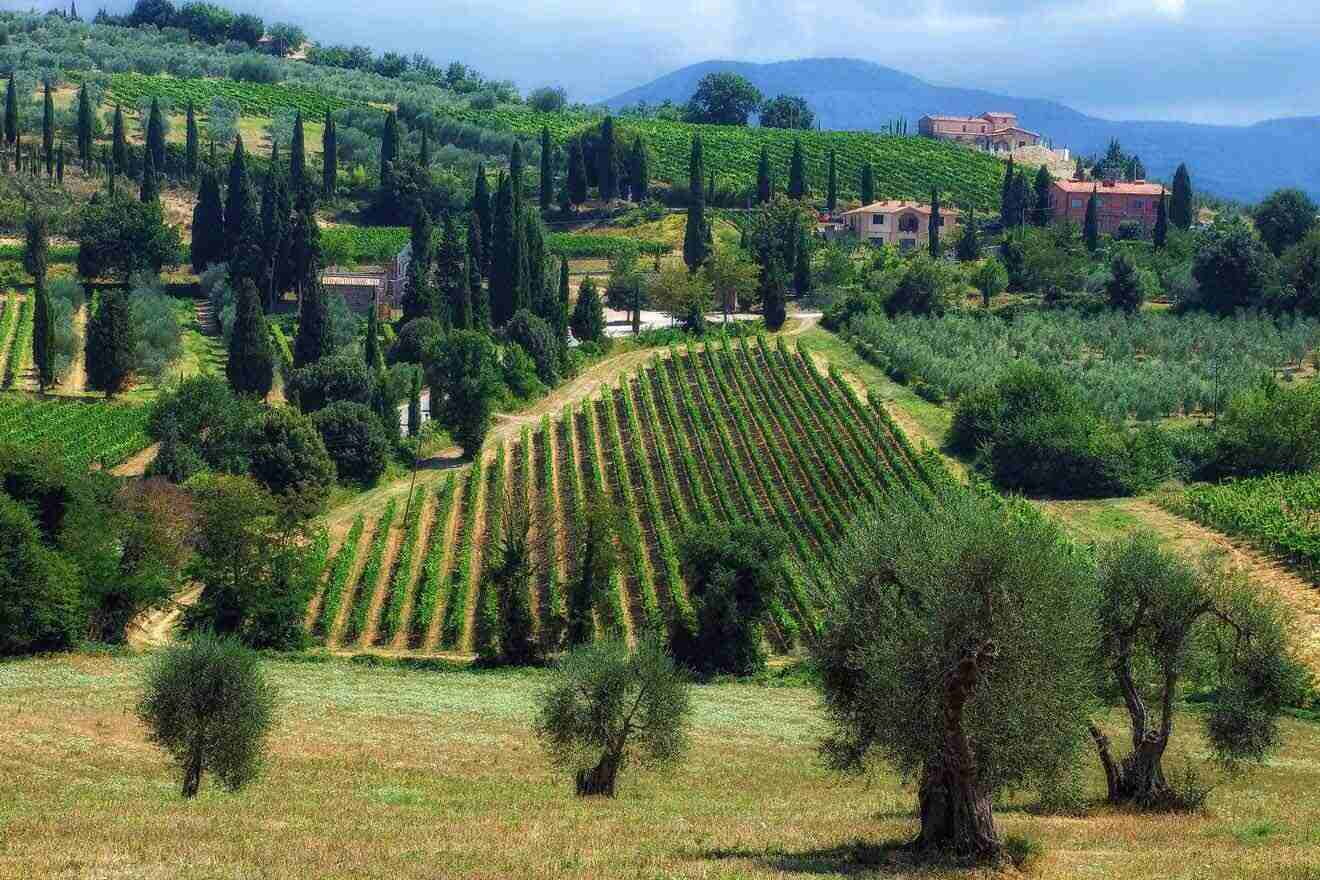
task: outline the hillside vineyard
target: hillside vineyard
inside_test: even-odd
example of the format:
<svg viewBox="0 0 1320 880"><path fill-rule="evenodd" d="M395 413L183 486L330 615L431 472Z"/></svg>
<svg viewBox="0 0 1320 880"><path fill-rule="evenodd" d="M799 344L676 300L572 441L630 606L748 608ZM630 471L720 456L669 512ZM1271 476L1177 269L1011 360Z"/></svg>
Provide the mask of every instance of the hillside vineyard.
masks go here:
<svg viewBox="0 0 1320 880"><path fill-rule="evenodd" d="M675 349L594 399L565 409L561 418L524 429L521 439L488 452L469 469L414 497L391 502L374 521L357 520L328 562L321 590L308 609L308 628L333 648L352 650L376 647L423 652L473 650L498 598L484 590L491 549L509 516L526 513L534 570L530 602L543 636L563 617L584 505L592 491L606 492L621 512L618 571L613 588L596 608L598 633L635 638L642 629L680 627L692 614L677 556L677 539L684 529L707 522L747 521L781 529L790 542L791 588L772 607L771 641L782 650L818 624L816 593L826 554L848 520L894 491L928 499L945 474L931 457L914 453L883 407L860 399L837 375L823 375L809 356L759 339L717 347Z"/></svg>

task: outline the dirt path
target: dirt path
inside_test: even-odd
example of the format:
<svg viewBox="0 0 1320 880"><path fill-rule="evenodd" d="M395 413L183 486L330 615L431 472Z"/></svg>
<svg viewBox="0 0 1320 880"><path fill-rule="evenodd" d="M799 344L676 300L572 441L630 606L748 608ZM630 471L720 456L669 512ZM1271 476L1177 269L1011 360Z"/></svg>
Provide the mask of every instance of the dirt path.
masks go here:
<svg viewBox="0 0 1320 880"><path fill-rule="evenodd" d="M155 458L160 448L160 443L152 443L151 445L130 457L112 469L111 474L122 477L140 477L144 475L146 469Z"/></svg>
<svg viewBox="0 0 1320 880"><path fill-rule="evenodd" d="M178 623L185 609L195 603L200 597L202 589L199 585L178 594L165 606L153 610L141 616L130 623L126 631L127 642L132 647L139 650L166 645L172 640L172 631Z"/></svg>
<svg viewBox="0 0 1320 880"><path fill-rule="evenodd" d="M419 518L417 537L407 575L402 587L405 591L401 611L399 630L392 639L391 648L401 650L407 647L410 632L413 610L419 586L418 582L420 577L431 533L435 525L435 518L437 497L435 492L423 492L415 502L422 505Z"/></svg>
<svg viewBox="0 0 1320 880"><path fill-rule="evenodd" d="M80 394L86 390L85 346L80 344L64 379L55 392L61 394ZM85 340L88 307L85 303L73 314L73 322L76 339Z"/></svg>

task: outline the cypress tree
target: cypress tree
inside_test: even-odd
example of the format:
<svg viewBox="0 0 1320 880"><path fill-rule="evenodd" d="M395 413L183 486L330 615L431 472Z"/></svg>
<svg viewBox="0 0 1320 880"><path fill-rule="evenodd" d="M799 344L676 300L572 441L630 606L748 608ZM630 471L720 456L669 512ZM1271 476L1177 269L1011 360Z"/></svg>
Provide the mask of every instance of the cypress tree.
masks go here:
<svg viewBox="0 0 1320 880"><path fill-rule="evenodd" d="M47 176L53 176L54 154L54 111L52 95L50 85L48 81L44 84L43 105L42 155L47 167Z"/></svg>
<svg viewBox="0 0 1320 880"><path fill-rule="evenodd" d="M421 394L422 386L420 369L413 369L411 375L410 392L408 410L408 435L415 438L421 430Z"/></svg>
<svg viewBox="0 0 1320 880"><path fill-rule="evenodd" d="M327 198L333 197L337 184L337 137L333 115L327 109L323 137L323 166L322 185L323 195Z"/></svg>
<svg viewBox="0 0 1320 880"><path fill-rule="evenodd" d="M589 276L583 280L580 286L576 303L569 323L574 336L579 342L599 342L604 339L605 323L603 308L594 280Z"/></svg>
<svg viewBox="0 0 1320 880"><path fill-rule="evenodd" d="M1152 235L1154 250L1162 250L1167 243L1168 229L1168 212L1166 195L1162 190L1157 207L1157 213Z"/></svg>
<svg viewBox="0 0 1320 880"><path fill-rule="evenodd" d="M786 319L786 290L788 282L788 273L781 261L780 255L772 254L763 269L761 282L763 318L768 329L775 332L782 327Z"/></svg>
<svg viewBox="0 0 1320 880"><path fill-rule="evenodd" d="M529 209L523 213L523 252L526 264L524 294L520 297L519 308L530 308L536 314L548 322L551 321L550 292L545 276L545 259L544 228L539 215Z"/></svg>
<svg viewBox="0 0 1320 880"><path fill-rule="evenodd" d="M553 203L554 191L553 156L553 146L549 126L543 126L540 137L540 166L539 203L542 211L548 210Z"/></svg>
<svg viewBox="0 0 1320 880"><path fill-rule="evenodd" d="M208 169L203 176L193 214L191 257L193 271L200 273L208 266L225 260L225 249L224 221L218 173L212 169Z"/></svg>
<svg viewBox="0 0 1320 880"><path fill-rule="evenodd" d="M185 174L190 179L195 179L198 171L199 157L199 134L196 122L194 103L190 100L187 105L186 116Z"/></svg>
<svg viewBox="0 0 1320 880"><path fill-rule="evenodd" d="M493 242L493 206L488 182L483 164L478 164L476 174L472 204L472 211L475 215L479 234L478 248L473 254L478 266L480 277L489 278L491 261L491 250Z"/></svg>
<svg viewBox="0 0 1320 880"><path fill-rule="evenodd" d="M795 139L790 163L788 189L789 198L800 200L806 196L807 190L805 178L804 157L800 139Z"/></svg>
<svg viewBox="0 0 1320 880"><path fill-rule="evenodd" d="M396 113L392 110L387 112L381 146L379 173L380 186L382 194L387 194L393 192L393 166L398 157L398 133Z"/></svg>
<svg viewBox="0 0 1320 880"><path fill-rule="evenodd" d="M121 106L116 105L112 126L112 152L115 174L121 174L126 173L127 165L127 146L125 138L124 120Z"/></svg>
<svg viewBox="0 0 1320 880"><path fill-rule="evenodd" d="M294 193L300 193L307 186L306 171L306 159L303 121L301 111L296 111L290 153L290 161L289 184Z"/></svg>
<svg viewBox="0 0 1320 880"><path fill-rule="evenodd" d="M146 146L151 155L155 169L160 173L164 173L166 166L165 140L164 127L158 100L153 98L149 113L147 129Z"/></svg>
<svg viewBox="0 0 1320 880"><path fill-rule="evenodd" d="M522 226L514 212L514 200L510 178L502 175L495 201L493 238L490 249L490 292L491 319L493 326L500 327L510 319L516 310L515 305L519 290L523 285L521 274L523 263L520 245Z"/></svg>
<svg viewBox="0 0 1320 880"><path fill-rule="evenodd" d="M837 181L836 158L836 150L830 149L828 157L828 174L826 208L827 212L832 213L837 209Z"/></svg>
<svg viewBox="0 0 1320 880"><path fill-rule="evenodd" d="M144 157L140 191L140 201L147 203L158 200L160 190L152 151L149 149L144 151Z"/></svg>
<svg viewBox="0 0 1320 880"><path fill-rule="evenodd" d="M617 165L617 148L614 122L612 116L607 116L601 124L599 144L597 154L597 169L600 199L608 202L618 196ZM696 184L700 186L701 181L699 177Z"/></svg>
<svg viewBox="0 0 1320 880"><path fill-rule="evenodd" d="M1009 156L1001 188L1001 222L1006 227L1015 227L1020 221L1020 214L1013 202L1013 190L1015 178L1015 169L1013 157Z"/></svg>
<svg viewBox="0 0 1320 880"><path fill-rule="evenodd" d="M263 185L261 212L262 246L264 286L260 290L266 303L267 311L273 311L277 292L284 289L280 284L278 268L281 256L287 253L289 228L288 200L282 191L285 187L283 178L272 169L266 176Z"/></svg>
<svg viewBox="0 0 1320 880"><path fill-rule="evenodd" d="M379 335L379 303L373 300L368 315L364 346L364 357L367 368L374 372L384 368L384 360Z"/></svg>
<svg viewBox="0 0 1320 880"><path fill-rule="evenodd" d="M466 276L467 253L464 240L460 235L453 215L447 213L442 222L441 238L435 260L438 294L434 299L432 315L449 327L456 323L455 313L467 310L463 303L469 296L469 282Z"/></svg>
<svg viewBox="0 0 1320 880"><path fill-rule="evenodd" d="M630 185L633 202L640 203L645 201L649 193L650 181L650 164L649 155L644 142L639 134L635 139L631 156L630 169L631 178Z"/></svg>
<svg viewBox="0 0 1320 880"><path fill-rule="evenodd" d="M765 204L770 201L772 194L772 183L768 148L763 144L758 162L757 177L757 204Z"/></svg>
<svg viewBox="0 0 1320 880"><path fill-rule="evenodd" d="M708 183L706 190L706 198L707 204L712 204L716 202L717 198L716 176L713 169L709 172Z"/></svg>
<svg viewBox="0 0 1320 880"><path fill-rule="evenodd" d="M932 190L931 203L931 210L928 229L929 239L929 252L932 259L938 259L941 255L940 233L942 218L940 212L939 194L937 190Z"/></svg>
<svg viewBox="0 0 1320 880"><path fill-rule="evenodd" d="M231 264L231 279L236 250L246 230L251 229L255 224L257 219L252 200L252 194L246 167L245 152L241 136L236 136L230 165L224 213L225 233L225 257Z"/></svg>
<svg viewBox="0 0 1320 880"><path fill-rule="evenodd" d="M409 264L407 270L405 287L401 305L404 323L422 317L437 317L435 307L435 294L433 282L434 254L433 229L429 212L422 206L414 215L411 232Z"/></svg>
<svg viewBox="0 0 1320 880"><path fill-rule="evenodd" d="M277 167L280 160L280 156L278 148L278 141L276 137L272 136L271 141L271 150L270 154L269 165L272 169Z"/></svg>
<svg viewBox="0 0 1320 880"><path fill-rule="evenodd" d="M236 394L254 396L264 399L272 387L274 374L274 360L269 331L256 287L249 277L240 281L236 299L236 314L230 336L226 373L230 386Z"/></svg>
<svg viewBox="0 0 1320 880"><path fill-rule="evenodd" d="M320 240L320 228L315 216L314 204L306 190L297 200L289 235L289 244L284 261L292 266L291 274L292 285L298 293L300 304L308 291L321 288L321 271L323 257Z"/></svg>
<svg viewBox="0 0 1320 880"><path fill-rule="evenodd" d="M46 286L49 257L48 225L45 213L39 209L34 209L29 214L26 224L26 238L23 266L33 279L34 309L32 335L32 346L34 365L37 375L39 388L43 393L54 381L54 325L50 301Z"/></svg>
<svg viewBox="0 0 1320 880"><path fill-rule="evenodd" d="M980 246L974 204L969 210L968 216L956 245L956 257L961 262L970 262L979 259L980 253Z"/></svg>
<svg viewBox="0 0 1320 880"><path fill-rule="evenodd" d="M861 171L860 191L859 193L862 204L867 205L872 204L876 199L874 179L874 172L871 163L868 161L863 163Z"/></svg>
<svg viewBox="0 0 1320 880"><path fill-rule="evenodd" d="M1178 229L1186 230L1191 227L1193 220L1193 191L1189 172L1185 164L1180 164L1175 173L1172 185L1172 192L1168 211L1170 220Z"/></svg>
<svg viewBox="0 0 1320 880"><path fill-rule="evenodd" d="M1087 250L1093 253L1097 251L1099 247L1098 202L1097 192L1093 189L1087 204L1084 223L1084 239Z"/></svg>
<svg viewBox="0 0 1320 880"><path fill-rule="evenodd" d="M568 339L569 321L570 280L568 258L560 258L560 273L558 290L554 303L554 311L553 318L550 323L556 334L556 339L562 347Z"/></svg>
<svg viewBox="0 0 1320 880"><path fill-rule="evenodd" d="M490 305L482 280L482 273L480 267L480 256L484 251L480 218L474 213L469 217L467 242L468 268L467 274L470 290L470 309L467 329L486 331L490 330Z"/></svg>
<svg viewBox="0 0 1320 880"><path fill-rule="evenodd" d="M586 202L588 195L588 181L582 144L579 139L575 139L570 142L569 151L568 190L570 203L575 207Z"/></svg>
<svg viewBox="0 0 1320 880"><path fill-rule="evenodd" d="M450 307L450 318L453 328L461 330L474 329L473 306L474 302L473 289L474 283L479 289L480 279L471 251L464 246L463 255L463 268L458 286L454 289ZM471 230L469 227L468 242L472 240ZM475 282L472 276L477 271Z"/></svg>
<svg viewBox="0 0 1320 880"><path fill-rule="evenodd" d="M690 193L683 248L684 260L690 271L695 271L705 262L708 255L708 241L705 214L705 202L703 192L703 153L700 135L694 133L691 149L689 169L689 183Z"/></svg>
<svg viewBox="0 0 1320 880"><path fill-rule="evenodd" d="M102 391L110 398L124 389L131 375L136 342L129 291L123 288L111 288L100 291L97 309L88 322L85 340L85 357L88 386L92 389Z"/></svg>
<svg viewBox="0 0 1320 880"><path fill-rule="evenodd" d="M18 123L16 89L14 78L12 72L7 85L4 121L4 132L6 142L12 145L16 143L18 135Z"/></svg>
<svg viewBox="0 0 1320 880"><path fill-rule="evenodd" d="M795 253L794 280L794 289L798 296L804 296L812 290L813 286L810 259L810 242L805 228L800 228L798 244Z"/></svg>
<svg viewBox="0 0 1320 880"><path fill-rule="evenodd" d="M1038 170L1034 183L1034 198L1035 206L1032 214L1034 225L1042 228L1049 225L1053 218L1052 191L1053 177L1046 166L1042 165Z"/></svg>
<svg viewBox="0 0 1320 880"><path fill-rule="evenodd" d="M56 170L56 175L58 183L62 188L64 180L64 147L62 143L57 149Z"/></svg>
<svg viewBox="0 0 1320 880"><path fill-rule="evenodd" d="M327 299L328 295L321 283L317 280L306 287L302 295L298 327L293 346L293 364L298 368L314 363L332 352L331 331Z"/></svg>
<svg viewBox="0 0 1320 880"><path fill-rule="evenodd" d="M419 165L424 169L430 168L431 160L431 151L429 141L429 128L423 127L421 133L421 141L418 159Z"/></svg>

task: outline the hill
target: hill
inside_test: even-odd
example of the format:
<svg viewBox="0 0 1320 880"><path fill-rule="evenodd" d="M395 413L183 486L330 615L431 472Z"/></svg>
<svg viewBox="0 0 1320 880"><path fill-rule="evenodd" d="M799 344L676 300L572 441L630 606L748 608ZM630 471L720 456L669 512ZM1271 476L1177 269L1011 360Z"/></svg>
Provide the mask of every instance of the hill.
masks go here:
<svg viewBox="0 0 1320 880"><path fill-rule="evenodd" d="M1312 159L1320 150L1320 117L1278 119L1247 126L1210 125L1167 121L1115 121L1089 116L1055 101L1002 95L982 90L937 86L892 68L856 59L822 58L763 64L716 60L689 66L609 99L605 104L613 110L638 103L685 102L702 76L715 71L733 71L750 79L768 98L781 93L804 96L824 129L874 130L899 117L907 119L914 130L920 116L933 112L973 115L989 110L1015 112L1023 125L1082 155L1102 153L1110 140L1117 138L1128 152L1139 154L1152 177L1169 180L1179 161L1188 163L1198 188L1228 198L1253 201L1282 186L1298 186L1320 198L1320 168Z"/></svg>

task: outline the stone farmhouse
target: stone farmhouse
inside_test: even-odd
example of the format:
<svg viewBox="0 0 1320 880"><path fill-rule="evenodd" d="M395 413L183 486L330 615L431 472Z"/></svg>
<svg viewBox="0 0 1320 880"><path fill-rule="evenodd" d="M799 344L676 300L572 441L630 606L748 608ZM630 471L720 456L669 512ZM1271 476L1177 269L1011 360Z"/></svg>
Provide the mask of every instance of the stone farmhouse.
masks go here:
<svg viewBox="0 0 1320 880"><path fill-rule="evenodd" d="M1041 135L1018 126L1015 114L1003 112L987 112L975 117L967 117L944 115L925 115L918 121L918 129L920 134L928 137L967 144L992 152L1012 153L1016 149L1038 146L1043 142Z"/></svg>
<svg viewBox="0 0 1320 880"><path fill-rule="evenodd" d="M929 205L911 201L887 200L876 202L845 212L841 216L843 229L855 235L864 242L893 245L904 251L913 249L927 241L931 212ZM953 207L941 207L940 226L942 235L949 236L958 230L962 213Z"/></svg>
<svg viewBox="0 0 1320 880"><path fill-rule="evenodd" d="M349 307L355 314L366 314L375 303L380 309L380 318L389 319L391 312L402 307L402 296L406 283L406 275L411 256L410 242L391 260L381 267L360 267L351 271L332 266L323 271L321 280L327 294L336 294L342 296Z"/></svg>
<svg viewBox="0 0 1320 880"><path fill-rule="evenodd" d="M1097 219L1100 232L1113 235L1125 221L1137 221L1148 232L1154 227L1159 201L1165 190L1162 185L1141 180L1129 182L1110 179L1104 180L1083 180L1061 179L1054 181L1051 190L1054 221L1059 222L1070 222L1080 225L1084 223L1088 200L1094 191L1097 198Z"/></svg>

